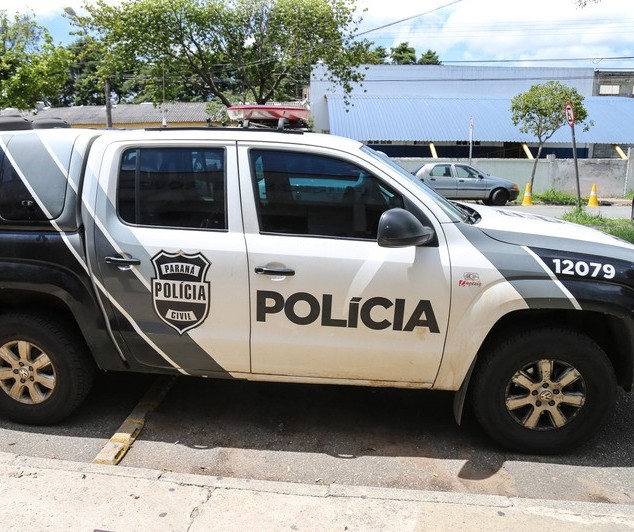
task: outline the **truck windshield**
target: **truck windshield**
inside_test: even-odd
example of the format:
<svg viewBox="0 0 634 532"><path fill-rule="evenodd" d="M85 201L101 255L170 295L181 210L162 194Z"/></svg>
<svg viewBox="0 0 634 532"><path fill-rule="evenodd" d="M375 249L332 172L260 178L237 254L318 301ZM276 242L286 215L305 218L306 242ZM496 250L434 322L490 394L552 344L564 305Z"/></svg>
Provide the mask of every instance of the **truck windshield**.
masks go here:
<svg viewBox="0 0 634 532"><path fill-rule="evenodd" d="M448 215L453 221L465 221L465 213L459 209L445 198L426 185L414 175L406 171L405 169L394 162L386 155L367 146L362 146L362 151L367 154L387 165L402 176L406 178L416 186L425 192L426 195L431 197Z"/></svg>

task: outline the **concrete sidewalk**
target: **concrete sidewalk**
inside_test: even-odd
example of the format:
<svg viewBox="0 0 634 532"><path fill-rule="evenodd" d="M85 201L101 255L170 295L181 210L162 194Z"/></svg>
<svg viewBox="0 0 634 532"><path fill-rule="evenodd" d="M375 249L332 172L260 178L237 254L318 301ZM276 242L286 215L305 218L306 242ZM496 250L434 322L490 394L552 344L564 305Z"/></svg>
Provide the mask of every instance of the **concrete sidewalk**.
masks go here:
<svg viewBox="0 0 634 532"><path fill-rule="evenodd" d="M60 530L95 531L226 531L263 530L332 531L384 530L391 531L458 530L463 531L498 530L629 530L634 529L634 506L597 503L537 500L479 494L451 493L335 485L311 485L180 474L151 470L24 457L0 452L0 500L4 509L0 514L0 529L4 531Z"/></svg>

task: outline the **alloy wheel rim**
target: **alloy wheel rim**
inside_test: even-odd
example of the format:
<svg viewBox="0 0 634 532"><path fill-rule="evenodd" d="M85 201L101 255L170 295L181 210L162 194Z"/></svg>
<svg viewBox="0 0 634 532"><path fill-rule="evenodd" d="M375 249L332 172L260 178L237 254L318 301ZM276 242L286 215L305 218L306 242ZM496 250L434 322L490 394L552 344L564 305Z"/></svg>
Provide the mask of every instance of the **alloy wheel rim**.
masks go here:
<svg viewBox="0 0 634 532"><path fill-rule="evenodd" d="M23 340L9 341L0 347L0 389L12 399L23 404L39 404L47 400L55 390L56 382L56 376L55 369L49 357L41 348L30 342Z"/></svg>
<svg viewBox="0 0 634 532"><path fill-rule="evenodd" d="M578 370L569 364L558 360L546 359L540 359L524 366L513 375L506 387L505 394L505 404L507 411L516 422L527 429L541 431L560 429L570 423L578 414L586 403L586 384L584 378Z"/></svg>

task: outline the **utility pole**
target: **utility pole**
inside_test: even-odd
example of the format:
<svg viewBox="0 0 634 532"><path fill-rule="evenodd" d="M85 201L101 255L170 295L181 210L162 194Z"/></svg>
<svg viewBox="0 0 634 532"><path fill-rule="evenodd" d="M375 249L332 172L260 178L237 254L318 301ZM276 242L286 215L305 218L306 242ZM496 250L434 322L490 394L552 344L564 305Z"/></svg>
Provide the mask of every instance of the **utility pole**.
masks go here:
<svg viewBox="0 0 634 532"><path fill-rule="evenodd" d="M570 102L565 103L565 115L568 122L571 128L572 141L573 155L575 171L576 182L577 198L577 203L578 207L581 207L581 197L580 190L579 175L577 155L576 147L575 130L575 121L573 104Z"/></svg>
<svg viewBox="0 0 634 532"><path fill-rule="evenodd" d="M473 140L474 120L472 115L471 114L469 121L469 165L473 164L472 163L472 156Z"/></svg>
<svg viewBox="0 0 634 532"><path fill-rule="evenodd" d="M111 95L111 86L109 78L105 78L104 83L105 108L106 116L106 128L113 128L112 114Z"/></svg>
<svg viewBox="0 0 634 532"><path fill-rule="evenodd" d="M113 128L111 97L111 87L110 78L106 77L104 80L104 94L106 118L106 128ZM64 7L63 10L75 23L78 26L82 29L84 35L89 35L85 24L85 20L80 17L72 7Z"/></svg>

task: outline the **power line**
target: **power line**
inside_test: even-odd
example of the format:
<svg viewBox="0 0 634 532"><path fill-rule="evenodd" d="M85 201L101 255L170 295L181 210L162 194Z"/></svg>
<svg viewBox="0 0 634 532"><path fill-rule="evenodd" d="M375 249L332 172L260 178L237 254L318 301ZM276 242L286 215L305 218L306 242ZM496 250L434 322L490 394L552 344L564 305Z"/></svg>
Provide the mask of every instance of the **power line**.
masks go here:
<svg viewBox="0 0 634 532"><path fill-rule="evenodd" d="M431 24L430 28L434 30L441 29L443 33L471 33L476 34L514 31L518 29L524 31L547 31L567 29L587 31L587 27L598 31L606 31L598 28L598 26L610 26L611 33L616 28L622 28L626 29L631 28L634 24L634 19L629 19L625 20L621 19L617 20L611 19L594 19L590 21L561 20L556 23L541 23L516 21L501 23L492 23L477 28L473 25L461 24L444 24L439 22ZM428 29L422 28L409 28L411 33L429 31ZM386 25L389 26L402 22L402 20ZM372 32L377 30L375 28L362 33Z"/></svg>
<svg viewBox="0 0 634 532"><path fill-rule="evenodd" d="M547 58L525 59L494 59L488 60L484 59L480 60L443 60L442 63L445 64L450 63L454 64L475 63L505 63L528 62L560 62L583 61L591 61L595 62L608 61L613 61L630 60L634 59L634 56L614 56L610 57L594 57L572 58Z"/></svg>
<svg viewBox="0 0 634 532"><path fill-rule="evenodd" d="M409 79L405 78L379 79L364 79L363 84L388 83L413 83L420 84L424 83L453 82L478 82L529 81L550 81L554 77L545 75L538 75L532 76L531 75L519 77L507 76L485 77L457 77L429 78L431 79L423 78ZM563 81L570 81L591 80L595 79L594 75L582 75L574 76L558 75L556 80Z"/></svg>
<svg viewBox="0 0 634 532"><path fill-rule="evenodd" d="M464 0L455 0L448 3L437 7L431 10L414 15L392 22L355 34L352 38L357 37L376 31L389 27L430 14L455 4L462 2Z"/></svg>

